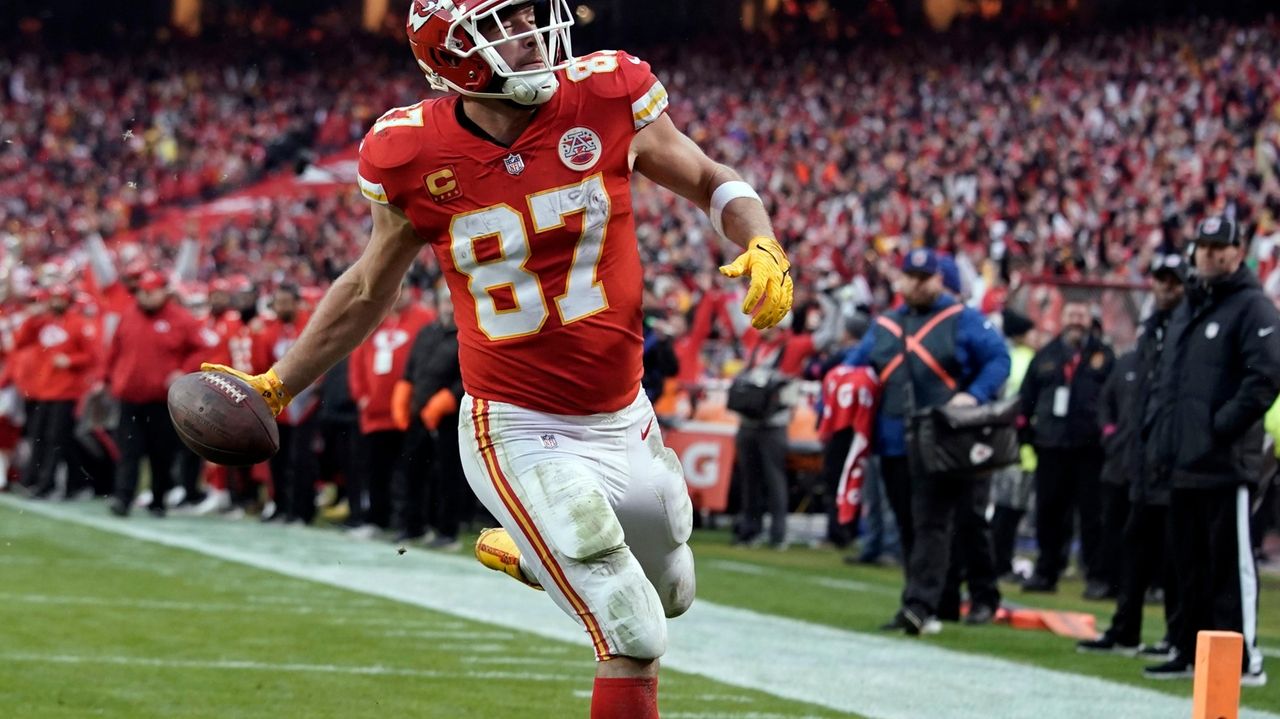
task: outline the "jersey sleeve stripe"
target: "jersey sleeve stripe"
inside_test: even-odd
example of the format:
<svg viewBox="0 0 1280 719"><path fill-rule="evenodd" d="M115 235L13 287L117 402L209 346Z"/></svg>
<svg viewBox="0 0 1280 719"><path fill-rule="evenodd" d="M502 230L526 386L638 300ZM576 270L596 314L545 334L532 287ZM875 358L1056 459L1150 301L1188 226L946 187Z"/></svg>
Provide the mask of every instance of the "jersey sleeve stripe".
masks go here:
<svg viewBox="0 0 1280 719"><path fill-rule="evenodd" d="M647 92L632 104L633 117L636 131L657 120L668 106L668 98L667 93L661 82L656 80Z"/></svg>
<svg viewBox="0 0 1280 719"><path fill-rule="evenodd" d="M358 184L361 191L364 196L371 201L380 204L388 204L388 200L385 190L381 184L371 182L359 175L357 175Z"/></svg>

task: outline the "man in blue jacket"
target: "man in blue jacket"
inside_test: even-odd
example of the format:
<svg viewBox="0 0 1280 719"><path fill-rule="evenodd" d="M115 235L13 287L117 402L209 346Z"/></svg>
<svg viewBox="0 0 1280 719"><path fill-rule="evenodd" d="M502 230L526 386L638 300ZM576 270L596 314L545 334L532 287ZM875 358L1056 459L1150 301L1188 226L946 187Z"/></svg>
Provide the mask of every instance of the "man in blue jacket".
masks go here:
<svg viewBox="0 0 1280 719"><path fill-rule="evenodd" d="M907 254L898 284L905 305L880 316L860 344L848 353L844 364L873 367L884 386L876 422L876 447L889 500L899 524L905 561L906 579L902 608L884 628L912 634L935 633L941 628L935 617L950 562L951 534L957 507L985 506L989 499L989 477L935 479L913 469L907 451L906 420L912 413L940 405L973 406L994 400L1010 371L1010 359L1002 336L982 315L945 294L937 254L924 248ZM971 617L980 618L994 611L995 607L971 607Z"/></svg>

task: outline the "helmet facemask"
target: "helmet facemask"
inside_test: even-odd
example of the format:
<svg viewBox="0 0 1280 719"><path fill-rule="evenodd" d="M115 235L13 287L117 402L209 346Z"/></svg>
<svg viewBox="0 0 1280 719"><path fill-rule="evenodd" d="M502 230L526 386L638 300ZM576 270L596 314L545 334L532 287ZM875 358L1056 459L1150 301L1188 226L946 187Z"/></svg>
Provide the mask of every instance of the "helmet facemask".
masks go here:
<svg viewBox="0 0 1280 719"><path fill-rule="evenodd" d="M484 62L492 70L492 78L483 90L466 89L436 73L423 62L419 61L432 85L438 89L448 89L470 97L504 99L526 106L535 106L547 102L558 89L557 71L566 67L573 60L570 33L574 18L566 0L481 0L472 7L461 4L456 5L446 0L443 5L452 9L453 19L448 28L445 51L460 61L475 58ZM498 48L510 42L521 45L533 39L536 57L543 65L533 68L513 69L501 55ZM534 28L512 33L502 24L503 16L514 9L532 3L534 7ZM485 30L495 37L486 37Z"/></svg>

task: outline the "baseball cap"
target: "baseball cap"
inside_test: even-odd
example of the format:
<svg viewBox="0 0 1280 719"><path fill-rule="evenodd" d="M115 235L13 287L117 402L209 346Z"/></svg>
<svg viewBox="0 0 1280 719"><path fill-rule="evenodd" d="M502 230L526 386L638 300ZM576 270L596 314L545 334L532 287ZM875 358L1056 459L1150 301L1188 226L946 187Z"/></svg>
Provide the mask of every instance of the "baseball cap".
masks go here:
<svg viewBox="0 0 1280 719"><path fill-rule="evenodd" d="M1241 244L1237 225L1234 221L1221 216L1210 216L1201 222L1197 230L1195 242L1199 244L1206 244L1230 246L1237 246Z"/></svg>
<svg viewBox="0 0 1280 719"><path fill-rule="evenodd" d="M1014 310L1005 308L1002 312L1002 324L1004 335L1011 338L1019 337L1024 335L1031 331L1034 327L1033 321L1028 317Z"/></svg>
<svg viewBox="0 0 1280 719"><path fill-rule="evenodd" d="M153 270L146 270L139 276L137 288L146 291L161 289L167 287L168 283L165 277L161 274Z"/></svg>
<svg viewBox="0 0 1280 719"><path fill-rule="evenodd" d="M942 255L938 257L938 267L942 277L943 286L952 293L958 296L963 294L963 286L959 268L954 258L949 255Z"/></svg>
<svg viewBox="0 0 1280 719"><path fill-rule="evenodd" d="M934 251L924 248L918 248L909 252L903 261L901 270L905 273L932 275L939 273L939 259Z"/></svg>
<svg viewBox="0 0 1280 719"><path fill-rule="evenodd" d="M1178 280L1185 282L1187 278L1187 263L1181 255L1177 254L1167 254L1156 256L1151 265L1149 272L1153 277L1158 276L1162 273L1171 274L1175 276Z"/></svg>
<svg viewBox="0 0 1280 719"><path fill-rule="evenodd" d="M123 275L128 278L140 278L149 268L149 264L144 258L136 258L127 264L124 270Z"/></svg>

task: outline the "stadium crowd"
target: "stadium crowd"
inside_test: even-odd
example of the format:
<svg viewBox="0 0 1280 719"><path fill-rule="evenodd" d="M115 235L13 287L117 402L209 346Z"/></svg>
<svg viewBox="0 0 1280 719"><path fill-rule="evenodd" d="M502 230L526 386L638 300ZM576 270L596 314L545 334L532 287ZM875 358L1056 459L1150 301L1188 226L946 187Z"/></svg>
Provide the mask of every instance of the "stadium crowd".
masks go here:
<svg viewBox="0 0 1280 719"><path fill-rule="evenodd" d="M147 47L139 52L68 51L55 62L33 50L0 58L0 74L5 80L0 100L0 228L21 245L28 263L65 253L91 234L106 236L145 225L161 207L206 201L257 179L272 170L292 167L320 153L350 146L387 107L408 103L422 85L409 73L390 72L389 56L353 38L339 45L343 52L308 53L321 38L305 36L301 39L260 38L245 42L238 52L254 53L257 64L230 62L225 45L218 43L186 43Z"/></svg>
<svg viewBox="0 0 1280 719"><path fill-rule="evenodd" d="M1106 319L1071 301L1056 313L1025 319L1005 300L1034 277L1147 284L1150 268L1182 255L1204 217L1220 216L1231 225L1271 300L1280 294L1280 23L1244 26L1207 21L1074 39L807 49L793 56L661 49L647 53L672 96L672 119L716 158L738 168L759 189L795 269L797 309L791 325L775 333L747 331L735 313L741 288L722 284L714 268L727 258L701 211L640 179L634 203L646 276L647 388L654 399L747 369L769 368L789 379L819 380L850 353L898 301L903 275L940 276L949 296L1003 327L1006 340L1037 336L1021 353L1066 346L1057 358L1069 386L1083 355L1093 376L1088 402L1070 406L1088 430L1068 438L1028 435L1027 442L1051 453L1088 454L1098 475L1105 455L1097 397L1115 362ZM291 198L178 238L143 233L141 245L112 244L112 234L140 228L162 208L212 199L296 162L351 145L384 109L420 98L425 87L399 56L360 45L322 61L286 44L249 73L231 70L215 53L152 49L124 59L72 54L52 64L36 53L2 58L1 136L0 210L3 301L0 311L0 484L17 478L31 496L111 494L117 515L131 511L141 456L150 457L152 512L164 515L170 476L182 490L171 497L192 512L260 513L264 520L312 521L318 482L342 489L318 505L360 537L388 531L407 541L434 531L434 547L456 550L459 525L472 513L447 433L462 388L436 349L453 328L429 257L413 272L401 304L343 370L332 372L283 416L281 461L251 470L200 469L157 409L166 387L137 381L144 372L167 380L211 357L253 372L265 371L304 326L310 302L357 256L369 230L368 208L352 191ZM1092 599L1122 596L1122 570L1102 563L1126 518L1096 481L1065 489L1036 480L1038 540L1052 546L1025 585L1029 591L1055 591L1073 528L1042 520L1078 512ZM768 543L785 548L786 467L757 477L743 475L739 542L764 544L764 504L773 518ZM894 496L892 452L865 475L862 513L898 516L904 553L910 554L910 497ZM1005 495L996 481L997 524L991 559L1008 555L1028 503L1029 470ZM980 568L958 551L940 567L907 567L907 585L961 564L948 586L967 578L972 597ZM918 633L951 612L932 595L919 616L908 607L890 625ZM857 532L846 516L834 511L828 540L844 546ZM778 437L772 415L760 416L742 446ZM990 538L991 529L961 510L954 521ZM1023 412L1033 419L1037 400L1027 396ZM983 607L994 615L998 594Z"/></svg>

